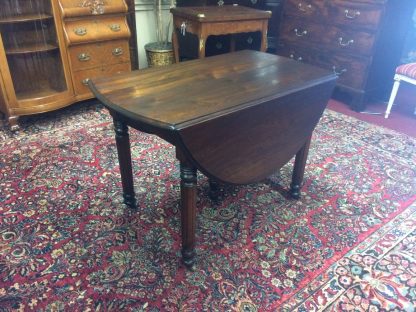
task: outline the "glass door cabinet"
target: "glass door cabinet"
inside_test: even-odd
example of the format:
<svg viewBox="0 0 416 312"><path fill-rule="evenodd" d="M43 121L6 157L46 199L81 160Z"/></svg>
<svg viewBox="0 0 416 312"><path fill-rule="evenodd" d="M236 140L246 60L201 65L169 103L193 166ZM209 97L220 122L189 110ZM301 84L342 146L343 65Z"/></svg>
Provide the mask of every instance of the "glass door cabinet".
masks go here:
<svg viewBox="0 0 416 312"><path fill-rule="evenodd" d="M43 112L62 107L72 103L73 93L66 62L66 53L62 38L61 28L56 25L56 2L52 0L2 0L0 12L0 109L9 121L11 128L18 128L17 123L18 116Z"/></svg>

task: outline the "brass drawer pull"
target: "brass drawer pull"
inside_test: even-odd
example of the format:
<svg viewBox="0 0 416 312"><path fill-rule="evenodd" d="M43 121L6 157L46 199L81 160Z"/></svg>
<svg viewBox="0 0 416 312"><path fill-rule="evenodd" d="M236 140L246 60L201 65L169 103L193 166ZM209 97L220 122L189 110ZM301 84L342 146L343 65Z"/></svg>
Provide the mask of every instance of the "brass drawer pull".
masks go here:
<svg viewBox="0 0 416 312"><path fill-rule="evenodd" d="M113 24L109 25L109 27L113 32L117 32L121 30L121 28L120 24Z"/></svg>
<svg viewBox="0 0 416 312"><path fill-rule="evenodd" d="M120 48L117 48L113 49L112 54L115 56L119 56L123 54L123 49L119 47Z"/></svg>
<svg viewBox="0 0 416 312"><path fill-rule="evenodd" d="M351 39L347 41L343 42L343 38L341 37L340 36L338 40L339 44L339 45L344 46L348 46L354 43L354 41L355 40Z"/></svg>
<svg viewBox="0 0 416 312"><path fill-rule="evenodd" d="M356 10L351 10L351 11L347 9L343 12L345 13L345 17L349 19L354 19L360 15L361 14L360 11Z"/></svg>
<svg viewBox="0 0 416 312"><path fill-rule="evenodd" d="M295 55L294 54L290 54L289 56L290 58L295 60L297 61L301 61L304 59L300 56L296 58L295 59Z"/></svg>
<svg viewBox="0 0 416 312"><path fill-rule="evenodd" d="M298 6L299 11L304 12L308 12L306 11L311 10L312 7L311 4L306 5L302 3L299 3Z"/></svg>
<svg viewBox="0 0 416 312"><path fill-rule="evenodd" d="M82 80L82 84L84 85L88 85L88 83L90 79L88 78L86 78Z"/></svg>
<svg viewBox="0 0 416 312"><path fill-rule="evenodd" d="M81 27L74 29L74 33L79 36L83 36L87 34L87 29L84 27Z"/></svg>
<svg viewBox="0 0 416 312"><path fill-rule="evenodd" d="M336 74L338 76L342 75L343 73L347 72L347 69L343 68L345 69L337 70L336 66L334 66L332 67L334 74Z"/></svg>
<svg viewBox="0 0 416 312"><path fill-rule="evenodd" d="M300 31L296 28L295 27L294 31L296 35L296 36L301 37L307 35L308 31L307 33L307 30Z"/></svg>
<svg viewBox="0 0 416 312"><path fill-rule="evenodd" d="M78 56L78 60L82 62L89 61L91 58L89 54L85 53L80 53Z"/></svg>

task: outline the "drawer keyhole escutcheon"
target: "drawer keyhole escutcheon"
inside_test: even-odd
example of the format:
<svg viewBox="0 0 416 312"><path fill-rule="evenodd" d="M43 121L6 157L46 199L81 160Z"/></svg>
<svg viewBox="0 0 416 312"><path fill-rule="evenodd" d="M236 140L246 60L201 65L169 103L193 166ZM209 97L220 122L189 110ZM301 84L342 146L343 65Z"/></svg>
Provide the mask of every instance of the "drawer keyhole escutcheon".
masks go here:
<svg viewBox="0 0 416 312"><path fill-rule="evenodd" d="M308 31L307 33L307 30L300 31L296 28L295 27L294 31L296 35L296 36L301 37L307 35Z"/></svg>
<svg viewBox="0 0 416 312"><path fill-rule="evenodd" d="M340 38L338 39L339 45L344 46L348 46L354 43L354 40L352 39L349 40L344 42L342 37L338 37Z"/></svg>
<svg viewBox="0 0 416 312"><path fill-rule="evenodd" d="M113 49L112 54L115 56L119 56L123 54L123 49L119 47L120 48L117 48Z"/></svg>
<svg viewBox="0 0 416 312"><path fill-rule="evenodd" d="M359 16L361 15L360 11L356 10L351 10L351 11L347 9L343 12L345 13L345 17L349 19L354 19Z"/></svg>
<svg viewBox="0 0 416 312"><path fill-rule="evenodd" d="M89 61L91 58L89 54L86 53L82 53L78 55L78 60L82 62Z"/></svg>
<svg viewBox="0 0 416 312"><path fill-rule="evenodd" d="M298 6L299 11L306 12L312 8L311 4L308 4L306 5L302 3L299 3Z"/></svg>

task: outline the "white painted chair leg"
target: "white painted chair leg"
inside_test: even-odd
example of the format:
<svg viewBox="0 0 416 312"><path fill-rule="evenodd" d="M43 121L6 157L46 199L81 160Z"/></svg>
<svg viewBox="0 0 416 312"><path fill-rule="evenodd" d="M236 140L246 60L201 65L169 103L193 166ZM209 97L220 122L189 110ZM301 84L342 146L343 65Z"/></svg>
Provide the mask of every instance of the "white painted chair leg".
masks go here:
<svg viewBox="0 0 416 312"><path fill-rule="evenodd" d="M385 114L385 118L389 118L388 117L390 113L399 88L400 84L400 79L394 78L398 80L395 80L390 97L387 108Z"/></svg>

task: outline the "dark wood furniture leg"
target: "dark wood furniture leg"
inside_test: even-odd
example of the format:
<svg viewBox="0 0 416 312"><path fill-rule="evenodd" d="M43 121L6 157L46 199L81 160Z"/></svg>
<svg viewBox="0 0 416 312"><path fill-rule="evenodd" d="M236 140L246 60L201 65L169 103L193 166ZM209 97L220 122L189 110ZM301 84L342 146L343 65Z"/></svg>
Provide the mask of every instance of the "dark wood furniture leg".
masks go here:
<svg viewBox="0 0 416 312"><path fill-rule="evenodd" d="M113 120L114 124L115 136L117 148L120 170L122 181L124 203L131 208L137 208L136 197L135 199L134 189L132 167L131 158L130 143L129 138L128 129L127 125L123 122L114 118Z"/></svg>
<svg viewBox="0 0 416 312"><path fill-rule="evenodd" d="M209 188L210 186L209 194L209 198L214 201L218 201L219 195L219 184L216 180L210 179L209 180Z"/></svg>
<svg viewBox="0 0 416 312"><path fill-rule="evenodd" d="M9 124L10 126L10 130L12 131L16 131L20 130L20 125L19 127L18 121L19 117L17 116L10 116L8 119Z"/></svg>
<svg viewBox="0 0 416 312"><path fill-rule="evenodd" d="M295 157L295 161L293 171L292 177L292 181L290 187L290 193L291 197L295 199L299 199L300 197L300 191L304 175L304 172L308 154L310 144L311 140L310 136L303 146L297 153Z"/></svg>
<svg viewBox="0 0 416 312"><path fill-rule="evenodd" d="M181 216L182 238L182 255L184 264L189 268L192 268L195 262L195 238L196 216L196 197L197 173L196 168L186 162L181 161L180 166L181 188Z"/></svg>
<svg viewBox="0 0 416 312"><path fill-rule="evenodd" d="M174 55L175 61L175 63L179 63L180 58L179 51L179 47L178 36L177 32L178 30L174 27L172 34L172 42Z"/></svg>

